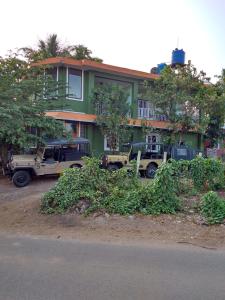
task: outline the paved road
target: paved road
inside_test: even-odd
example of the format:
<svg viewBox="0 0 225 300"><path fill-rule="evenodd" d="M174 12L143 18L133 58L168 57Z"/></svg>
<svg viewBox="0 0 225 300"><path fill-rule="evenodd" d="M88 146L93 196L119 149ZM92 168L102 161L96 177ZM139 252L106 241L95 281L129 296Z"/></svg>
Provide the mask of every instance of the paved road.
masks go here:
<svg viewBox="0 0 225 300"><path fill-rule="evenodd" d="M76 241L45 239L25 237L8 237L0 235L0 300L46 300L51 299L64 300L77 300L81 299L88 300L128 299L179 300L184 299L225 300L225 252L181 247L146 247L85 243Z"/></svg>

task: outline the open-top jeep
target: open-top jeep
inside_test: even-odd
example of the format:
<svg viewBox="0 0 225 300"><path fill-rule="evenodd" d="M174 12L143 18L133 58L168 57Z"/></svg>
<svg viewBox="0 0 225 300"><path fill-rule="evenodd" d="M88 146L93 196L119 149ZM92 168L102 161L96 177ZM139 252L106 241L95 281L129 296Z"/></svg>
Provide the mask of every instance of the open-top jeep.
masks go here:
<svg viewBox="0 0 225 300"><path fill-rule="evenodd" d="M84 162L82 161L82 157L86 156L90 156L90 145L88 140L80 137L69 141L64 139L50 140L46 143L46 146L37 148L34 154L12 155L9 162L7 166L8 172L11 176L13 183L18 187L23 187L29 184L32 178L33 177L37 176L55 174L59 174L66 168L79 168L83 166Z"/></svg>
<svg viewBox="0 0 225 300"><path fill-rule="evenodd" d="M148 178L153 178L158 167L163 162L164 152L163 145L159 143L147 143L141 142L137 143L126 144L122 146L128 151L121 152L118 154L104 155L102 159L102 166L108 170L113 171L123 167L126 167L128 170L132 168L132 161L137 161L138 151L141 151L140 163L139 167L139 171Z"/></svg>

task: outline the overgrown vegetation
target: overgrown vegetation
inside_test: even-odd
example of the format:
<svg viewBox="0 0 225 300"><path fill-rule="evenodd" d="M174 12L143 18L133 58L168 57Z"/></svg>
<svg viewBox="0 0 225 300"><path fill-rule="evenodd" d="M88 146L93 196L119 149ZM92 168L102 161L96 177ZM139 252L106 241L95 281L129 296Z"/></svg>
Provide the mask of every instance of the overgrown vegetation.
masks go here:
<svg viewBox="0 0 225 300"><path fill-rule="evenodd" d="M214 224L221 223L225 221L225 199L220 198L216 192L210 191L202 197L201 203L200 205L201 213L205 218L209 224Z"/></svg>
<svg viewBox="0 0 225 300"><path fill-rule="evenodd" d="M115 172L111 172L99 168L99 161L94 158L85 158L85 167L81 169L70 169L66 170L58 182L44 197L42 203L42 211L49 213L62 212L75 206L81 200L85 200L90 203L89 212L102 209L110 213L116 213L124 215L139 212L155 214L166 213L174 213L179 207L178 200L171 180L164 181L167 173L171 171L167 165L163 166L158 173L154 182L149 182L144 186L132 170L128 175L126 169L121 169Z"/></svg>
<svg viewBox="0 0 225 300"><path fill-rule="evenodd" d="M19 148L31 146L43 141L43 136L62 136L64 130L62 122L56 120L45 115L45 111L51 108L51 102L44 97L43 92L45 86L51 87L50 93L53 94L57 92L60 87L60 85L56 83L50 78L43 76L43 69L42 71L37 68L30 68L30 65L24 61L18 58L17 54L13 54L5 58L0 58L0 155L3 165L7 163L7 152L12 147L18 147Z"/></svg>
<svg viewBox="0 0 225 300"><path fill-rule="evenodd" d="M196 194L225 187L224 170L224 166L220 161L212 159L205 159L198 157L191 161L172 161L162 164L156 173L155 179L144 183L136 176L135 168L128 174L126 169L122 169L112 172L99 168L99 163L98 159L92 158L85 158L85 166L81 169L67 169L59 179L56 185L48 192L43 196L41 207L43 213L61 213L76 208L80 201L84 201L89 204L86 213L101 210L105 212L126 215L137 213L149 214L174 213L182 209L182 194L187 194L194 190ZM225 204L224 200L218 197L216 192L209 191L202 199L199 206L200 212L209 224L213 224L223 222L225 211Z"/></svg>

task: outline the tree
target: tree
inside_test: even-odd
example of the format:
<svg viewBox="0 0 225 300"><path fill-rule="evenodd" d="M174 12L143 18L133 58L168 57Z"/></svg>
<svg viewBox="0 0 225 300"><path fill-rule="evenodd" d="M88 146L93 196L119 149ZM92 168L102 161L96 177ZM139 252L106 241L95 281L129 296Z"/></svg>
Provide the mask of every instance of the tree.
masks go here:
<svg viewBox="0 0 225 300"><path fill-rule="evenodd" d="M103 61L103 60L97 57L91 57L92 51L83 45L76 45L71 48L71 56L76 59L79 60L83 59L87 59L102 63Z"/></svg>
<svg viewBox="0 0 225 300"><path fill-rule="evenodd" d="M34 49L29 47L25 47L20 49L24 54L25 58L27 58L29 62L33 62L51 57L62 56L71 56L71 54L70 54L72 46L61 46L61 44L58 38L57 34L51 34L47 37L46 41L42 40L38 41L37 49Z"/></svg>
<svg viewBox="0 0 225 300"><path fill-rule="evenodd" d="M130 106L127 101L128 95L127 91L123 88L117 85L113 85L105 84L104 86L100 86L95 89L93 93L94 103L96 113L97 117L97 125L99 126L102 133L106 137L111 151L114 153L118 147L119 142L121 143L125 141L129 140L129 135L128 116L130 112Z"/></svg>
<svg viewBox="0 0 225 300"><path fill-rule="evenodd" d="M50 102L43 98L43 90L46 80L38 68L34 69L30 68L29 64L19 59L16 54L5 58L0 58L0 156L4 165L7 161L7 152L10 147L27 147L43 141L44 136L52 136L62 135L63 131L63 124L55 119L46 116L45 112L50 106Z"/></svg>
<svg viewBox="0 0 225 300"><path fill-rule="evenodd" d="M217 144L220 139L224 138L224 136L225 136L223 127L225 123L225 70L222 70L222 75L218 77L218 79L217 83L213 86L214 96L211 101L208 105L208 109L207 109L209 117L209 122L206 131L205 135L206 137L210 142L210 146L213 147Z"/></svg>
<svg viewBox="0 0 225 300"><path fill-rule="evenodd" d="M172 68L173 67L166 67L161 74L159 79L155 80L151 85L146 87L148 90L148 96L154 104L156 111L161 114L165 115L170 124L172 142L174 142L174 136L176 132L180 132L180 142L183 138L183 134L191 130L197 131L200 135L205 132L208 120L207 110L207 106L213 94L213 90L209 84L209 80L204 72L198 73L195 67L189 63L185 66Z"/></svg>
<svg viewBox="0 0 225 300"><path fill-rule="evenodd" d="M51 57L55 57L59 56L64 57L72 57L79 60L84 59L94 60L95 61L100 62L104 61L101 59L96 57L92 57L92 51L83 45L62 45L62 44L58 38L57 34L51 34L45 39L47 40L39 40L38 43L37 48L35 49L29 47L25 47L20 49L25 57L29 62L36 62L36 61L45 59Z"/></svg>

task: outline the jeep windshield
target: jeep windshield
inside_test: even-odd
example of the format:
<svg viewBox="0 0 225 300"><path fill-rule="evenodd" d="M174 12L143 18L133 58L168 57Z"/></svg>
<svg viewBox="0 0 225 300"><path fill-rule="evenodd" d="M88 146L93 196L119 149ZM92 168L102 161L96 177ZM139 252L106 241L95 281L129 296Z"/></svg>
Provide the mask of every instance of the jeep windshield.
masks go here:
<svg viewBox="0 0 225 300"><path fill-rule="evenodd" d="M131 150L130 159L136 159L139 149L141 152L141 158L144 159L159 159L163 157L163 144L157 143L147 143L141 142L139 143L135 143L131 144Z"/></svg>

